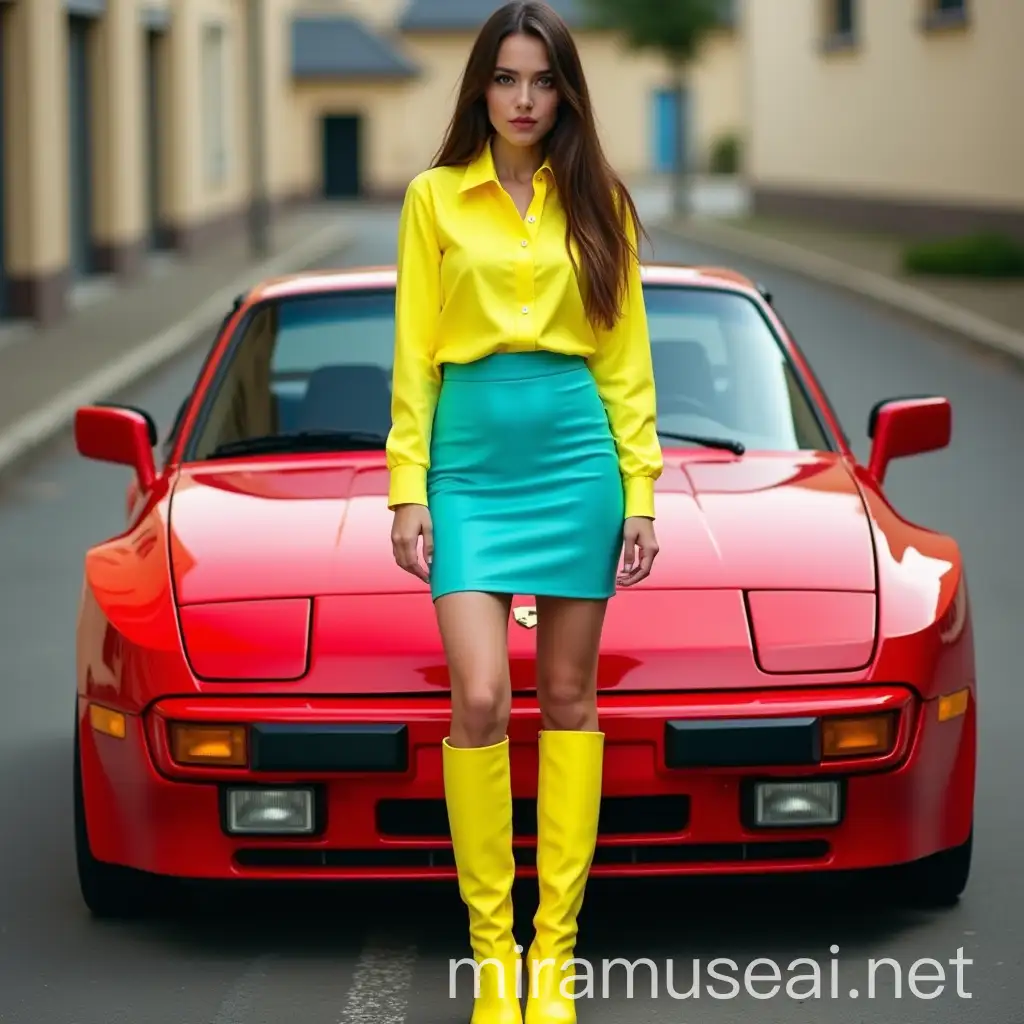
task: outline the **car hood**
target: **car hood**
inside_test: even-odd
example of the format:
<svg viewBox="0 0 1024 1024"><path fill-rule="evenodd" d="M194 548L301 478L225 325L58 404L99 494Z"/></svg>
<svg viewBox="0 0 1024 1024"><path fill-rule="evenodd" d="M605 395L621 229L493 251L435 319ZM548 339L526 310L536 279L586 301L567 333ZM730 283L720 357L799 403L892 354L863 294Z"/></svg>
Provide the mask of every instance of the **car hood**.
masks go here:
<svg viewBox="0 0 1024 1024"><path fill-rule="evenodd" d="M378 456L294 461L255 460L184 467L178 477L171 500L170 529L171 560L177 599L182 604L278 597L423 593L425 585L395 566L390 539L391 514L386 505L388 474ZM815 453L749 455L739 459L717 452L689 452L667 458L658 488L656 528L660 551L652 577L635 589L685 589L874 591L876 582L873 545L865 507L847 465L840 456Z"/></svg>

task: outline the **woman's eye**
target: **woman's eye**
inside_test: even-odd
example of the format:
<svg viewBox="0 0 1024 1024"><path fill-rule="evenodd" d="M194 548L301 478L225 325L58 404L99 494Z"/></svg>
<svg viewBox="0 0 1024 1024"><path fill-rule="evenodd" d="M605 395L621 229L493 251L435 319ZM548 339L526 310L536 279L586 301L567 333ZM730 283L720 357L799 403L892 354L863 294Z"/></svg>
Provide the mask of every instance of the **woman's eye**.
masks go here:
<svg viewBox="0 0 1024 1024"><path fill-rule="evenodd" d="M496 76L495 81L500 84L509 84L513 81L510 76L503 74Z"/></svg>

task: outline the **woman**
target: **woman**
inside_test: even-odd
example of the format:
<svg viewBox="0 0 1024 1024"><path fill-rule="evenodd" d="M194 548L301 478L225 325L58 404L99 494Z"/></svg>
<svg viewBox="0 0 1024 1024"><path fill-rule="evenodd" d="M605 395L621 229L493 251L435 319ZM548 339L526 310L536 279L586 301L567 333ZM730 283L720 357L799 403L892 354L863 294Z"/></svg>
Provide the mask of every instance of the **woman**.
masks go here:
<svg viewBox="0 0 1024 1024"><path fill-rule="evenodd" d="M655 392L637 252L639 225L633 201L604 159L577 50L565 24L544 3L515 0L499 9L484 26L469 57L453 119L435 164L410 182L400 220L392 429L387 448L395 561L430 585L450 673L453 720L442 750L444 786L461 894L469 910L471 945L482 966L472 1024L512 1024L523 1020L517 992L527 991L526 1024L575 1021L571 964L584 888L595 848L604 747L596 709L597 656L607 602L619 584L630 587L648 576L658 549L654 531L654 486L663 466L655 425ZM506 644L510 604L513 594L534 594L537 602L537 688L540 711L537 864L540 898L532 946L524 965L512 932L512 840L508 726L511 698Z"/></svg>

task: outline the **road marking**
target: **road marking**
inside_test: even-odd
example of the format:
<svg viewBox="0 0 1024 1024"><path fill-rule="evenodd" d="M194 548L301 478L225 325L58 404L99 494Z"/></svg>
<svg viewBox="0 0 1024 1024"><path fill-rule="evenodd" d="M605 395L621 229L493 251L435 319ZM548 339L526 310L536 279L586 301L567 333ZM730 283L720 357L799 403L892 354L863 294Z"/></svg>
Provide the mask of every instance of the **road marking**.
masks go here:
<svg viewBox="0 0 1024 1024"><path fill-rule="evenodd" d="M70 425L79 406L106 400L186 350L203 332L211 329L222 319L238 294L250 290L254 281L286 273L297 265L313 263L343 246L352 235L347 220L328 225L289 249L246 273L208 299L190 314L164 331L133 349L23 417L0 434L0 471L30 450L46 442Z"/></svg>
<svg viewBox="0 0 1024 1024"><path fill-rule="evenodd" d="M212 1024L245 1024L252 1020L252 1010L262 1002L259 998L261 988L266 980L270 963L276 958L272 955L265 955L254 960L236 982L222 1001Z"/></svg>
<svg viewBox="0 0 1024 1024"><path fill-rule="evenodd" d="M338 1024L404 1024L417 955L416 947L390 948L380 943L371 943L360 956L355 969L345 1008Z"/></svg>

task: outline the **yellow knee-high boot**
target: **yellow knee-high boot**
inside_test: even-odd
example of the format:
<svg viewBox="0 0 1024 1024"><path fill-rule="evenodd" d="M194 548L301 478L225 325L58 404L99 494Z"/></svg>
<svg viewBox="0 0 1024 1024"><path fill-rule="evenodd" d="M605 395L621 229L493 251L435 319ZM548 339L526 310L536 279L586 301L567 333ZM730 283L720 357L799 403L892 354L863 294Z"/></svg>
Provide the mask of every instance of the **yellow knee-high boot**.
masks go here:
<svg viewBox="0 0 1024 1024"><path fill-rule="evenodd" d="M512 843L512 809L509 753L508 737L499 743L481 748L456 748L443 741L443 772L446 804L458 875L459 892L469 912L470 941L478 979L471 1024L523 1024L520 995L526 984L521 982L521 961L512 932L513 921L512 890L515 872Z"/></svg>
<svg viewBox="0 0 1024 1024"><path fill-rule="evenodd" d="M566 963L573 958L578 930L577 922L596 844L603 771L604 733L575 731L543 731L540 736L540 762L538 784L538 833L537 862L539 904L534 921L535 936L524 966L523 976L527 997L525 1024L575 1024L577 1017L573 995L577 990L574 965Z"/></svg>

